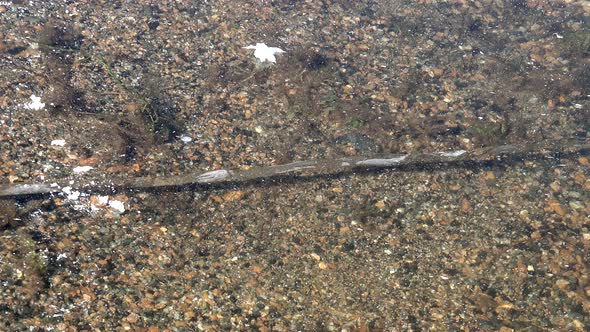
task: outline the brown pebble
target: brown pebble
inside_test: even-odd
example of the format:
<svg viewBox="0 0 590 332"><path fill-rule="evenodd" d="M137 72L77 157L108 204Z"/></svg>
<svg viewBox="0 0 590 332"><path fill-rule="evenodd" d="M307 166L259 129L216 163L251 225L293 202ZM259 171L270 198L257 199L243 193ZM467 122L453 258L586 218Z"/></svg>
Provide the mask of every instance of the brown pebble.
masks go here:
<svg viewBox="0 0 590 332"><path fill-rule="evenodd" d="M491 171L489 171L485 173L484 179L487 180L492 180L496 179L496 178L495 174Z"/></svg>
<svg viewBox="0 0 590 332"><path fill-rule="evenodd" d="M245 192L237 190L239 191L232 191L228 192L223 195L223 200L228 201L228 202L231 201L239 200L244 194L244 193Z"/></svg>
<svg viewBox="0 0 590 332"><path fill-rule="evenodd" d="M384 209L385 207L385 202L381 200L374 204L375 207L379 209Z"/></svg>
<svg viewBox="0 0 590 332"><path fill-rule="evenodd" d="M443 219L439 221L439 224L443 226L447 226L451 224L451 221L447 219Z"/></svg>
<svg viewBox="0 0 590 332"><path fill-rule="evenodd" d="M211 194L210 197L212 199L216 202L220 204L224 202L223 198L217 195L213 194Z"/></svg>
<svg viewBox="0 0 590 332"><path fill-rule="evenodd" d="M335 193L341 193L343 192L343 188L341 186L338 186L331 188L331 191Z"/></svg>
<svg viewBox="0 0 590 332"><path fill-rule="evenodd" d="M469 200L465 198L464 197L461 201L461 211L465 213L467 213L471 212L472 208L471 204Z"/></svg>
<svg viewBox="0 0 590 332"><path fill-rule="evenodd" d="M134 324L138 322L140 317L136 313L132 313L128 315L126 319L127 319L127 322Z"/></svg>
<svg viewBox="0 0 590 332"><path fill-rule="evenodd" d="M555 200L550 200L548 203L548 207L544 209L547 211L552 211L556 213L561 216L565 216L565 212L562 207L560 203Z"/></svg>
<svg viewBox="0 0 590 332"><path fill-rule="evenodd" d="M79 160L78 164L81 166L96 166L99 162L100 161L98 157L97 156L93 156L91 157Z"/></svg>
<svg viewBox="0 0 590 332"><path fill-rule="evenodd" d="M556 193L561 191L561 187L558 181L554 181L549 185L552 191Z"/></svg>
<svg viewBox="0 0 590 332"><path fill-rule="evenodd" d="M494 298L488 295L483 293L479 293L479 294L475 296L475 302L479 307L482 311L486 312L487 311L492 310L498 306L498 305Z"/></svg>
<svg viewBox="0 0 590 332"><path fill-rule="evenodd" d="M126 111L133 113L139 110L139 104L135 103L132 103L125 105L124 108Z"/></svg>
<svg viewBox="0 0 590 332"><path fill-rule="evenodd" d="M559 289L564 290L569 286L569 282L567 280L561 279L555 282L556 285Z"/></svg>
<svg viewBox="0 0 590 332"><path fill-rule="evenodd" d="M449 189L454 192L460 191L461 190L461 186L457 184L456 184L449 186Z"/></svg>

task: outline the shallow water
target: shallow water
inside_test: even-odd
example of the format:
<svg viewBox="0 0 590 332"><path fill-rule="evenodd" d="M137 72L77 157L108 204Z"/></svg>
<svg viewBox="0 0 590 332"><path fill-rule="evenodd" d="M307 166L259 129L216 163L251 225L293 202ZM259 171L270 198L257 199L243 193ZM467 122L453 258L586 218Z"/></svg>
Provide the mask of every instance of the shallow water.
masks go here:
<svg viewBox="0 0 590 332"><path fill-rule="evenodd" d="M402 1L230 1L75 3L37 1L0 3L0 63L0 184L64 182L72 187L60 193L3 198L0 202L0 330L303 330L379 331L384 330L589 330L590 163L587 149L520 155L467 164L420 164L405 168L230 183L219 186L183 186L164 189L97 191L79 187L79 183L172 175L228 169L244 170L305 160L393 154L469 151L490 147L567 139L586 143L589 137L589 7L586 2L504 1L423 1L419 4ZM257 42L280 49L273 62L257 60Z"/></svg>

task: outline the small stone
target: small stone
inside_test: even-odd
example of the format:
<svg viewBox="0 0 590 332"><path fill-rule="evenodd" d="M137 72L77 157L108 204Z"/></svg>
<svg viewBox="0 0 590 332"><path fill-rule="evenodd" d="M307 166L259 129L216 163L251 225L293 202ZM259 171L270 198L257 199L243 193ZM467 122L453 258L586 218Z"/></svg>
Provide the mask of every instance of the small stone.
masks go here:
<svg viewBox="0 0 590 332"><path fill-rule="evenodd" d="M471 212L472 209L470 201L465 198L464 197L461 201L461 210L463 213L467 213Z"/></svg>
<svg viewBox="0 0 590 332"><path fill-rule="evenodd" d="M567 280L561 279L556 281L556 285L559 289L563 290L567 288L569 286L569 282Z"/></svg>
<svg viewBox="0 0 590 332"><path fill-rule="evenodd" d="M79 162L80 166L88 167L97 166L100 161L100 159L96 156L91 156L91 157L83 159L80 159Z"/></svg>
<svg viewBox="0 0 590 332"><path fill-rule="evenodd" d="M140 107L140 105L136 103L131 103L126 105L125 104L124 108L127 112L134 113L138 111Z"/></svg>
<svg viewBox="0 0 590 332"><path fill-rule="evenodd" d="M220 204L224 202L223 198L215 194L212 194L210 195L211 199L212 199L216 202Z"/></svg>
<svg viewBox="0 0 590 332"><path fill-rule="evenodd" d="M184 313L184 315L185 319L189 320L195 317L195 315L194 311L190 310L189 310Z"/></svg>
<svg viewBox="0 0 590 332"><path fill-rule="evenodd" d="M495 174L491 171L489 171L485 173L484 179L487 180L492 180L496 179L496 178Z"/></svg>
<svg viewBox="0 0 590 332"><path fill-rule="evenodd" d="M449 189L454 192L460 191L461 190L461 186L457 184L454 184L450 186L449 185Z"/></svg>
<svg viewBox="0 0 590 332"><path fill-rule="evenodd" d="M108 203L109 208L114 212L119 213L119 214L124 213L126 209L125 206L126 199L124 200L119 198L117 198L122 196L123 195L118 195L118 196L111 198Z"/></svg>
<svg viewBox="0 0 590 332"><path fill-rule="evenodd" d="M179 138L181 139L180 140L185 143L191 143L189 142L193 141L192 137L188 136L183 136Z"/></svg>
<svg viewBox="0 0 590 332"><path fill-rule="evenodd" d="M550 200L548 203L548 208L547 206L546 210L555 212L556 213L561 216L565 216L565 212L560 203L555 200Z"/></svg>
<svg viewBox="0 0 590 332"><path fill-rule="evenodd" d="M379 209L384 209L385 207L385 202L382 200L374 204L375 207Z"/></svg>
<svg viewBox="0 0 590 332"><path fill-rule="evenodd" d="M570 197L579 199L581 196L582 195L578 192L573 191L569 191L568 190L567 195Z"/></svg>
<svg viewBox="0 0 590 332"><path fill-rule="evenodd" d="M343 192L343 188L341 186L338 186L331 188L331 191L335 193L341 193Z"/></svg>
<svg viewBox="0 0 590 332"><path fill-rule="evenodd" d="M255 274L259 274L262 273L263 269L264 268L258 265L254 265L250 267L251 271L255 273Z"/></svg>
<svg viewBox="0 0 590 332"><path fill-rule="evenodd" d="M243 197L244 193L245 192L241 191L237 190L238 191L230 191L223 195L223 200L227 201L228 202L238 200Z"/></svg>
<svg viewBox="0 0 590 332"><path fill-rule="evenodd" d="M550 184L550 189L551 187L552 192L559 192L561 191L561 187L559 183L560 182L555 181Z"/></svg>

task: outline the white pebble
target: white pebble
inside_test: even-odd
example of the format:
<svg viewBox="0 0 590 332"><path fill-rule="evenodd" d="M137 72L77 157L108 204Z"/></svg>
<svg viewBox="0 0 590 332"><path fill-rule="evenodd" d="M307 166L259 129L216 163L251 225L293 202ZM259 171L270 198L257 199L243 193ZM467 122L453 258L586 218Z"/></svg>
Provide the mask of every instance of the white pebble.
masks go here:
<svg viewBox="0 0 590 332"><path fill-rule="evenodd" d="M34 95L32 95L30 96L31 102L29 103L24 105L24 106L26 109L35 110L40 110L44 108L46 104L41 102L41 98Z"/></svg>
<svg viewBox="0 0 590 332"><path fill-rule="evenodd" d="M51 141L51 145L58 146L65 146L65 142L66 143L64 139L56 139Z"/></svg>
<svg viewBox="0 0 590 332"><path fill-rule="evenodd" d="M182 136L180 139L181 141L185 143L189 143L190 142L194 140L191 137L187 136Z"/></svg>
<svg viewBox="0 0 590 332"><path fill-rule="evenodd" d="M73 167L73 172L76 173L83 173L88 171L94 168L90 166L78 166L74 168Z"/></svg>

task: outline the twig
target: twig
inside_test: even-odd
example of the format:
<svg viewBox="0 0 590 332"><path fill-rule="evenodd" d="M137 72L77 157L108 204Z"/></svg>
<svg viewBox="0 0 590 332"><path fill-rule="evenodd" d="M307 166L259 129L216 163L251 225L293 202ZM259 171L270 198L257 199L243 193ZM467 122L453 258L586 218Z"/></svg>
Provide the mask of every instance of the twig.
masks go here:
<svg viewBox="0 0 590 332"><path fill-rule="evenodd" d="M368 157L364 156L345 157L330 159L299 161L281 165L265 166L244 170L227 170L223 169L206 172L192 172L187 174L155 177L141 177L116 180L117 179L93 178L80 180L73 178L68 178L47 183L39 183L4 185L0 185L0 197L7 196L14 196L63 192L66 187L70 190L89 191L111 191L121 189L141 189L167 187L175 187L196 184L206 184L249 181L286 175L304 177L339 173L350 171L368 169L393 168L403 166L414 166L462 162L478 162L494 160L504 157L546 157L559 153L575 153L584 150L590 150L590 140L545 140L539 142L505 145L468 151L460 150L445 152L406 154L379 154Z"/></svg>

